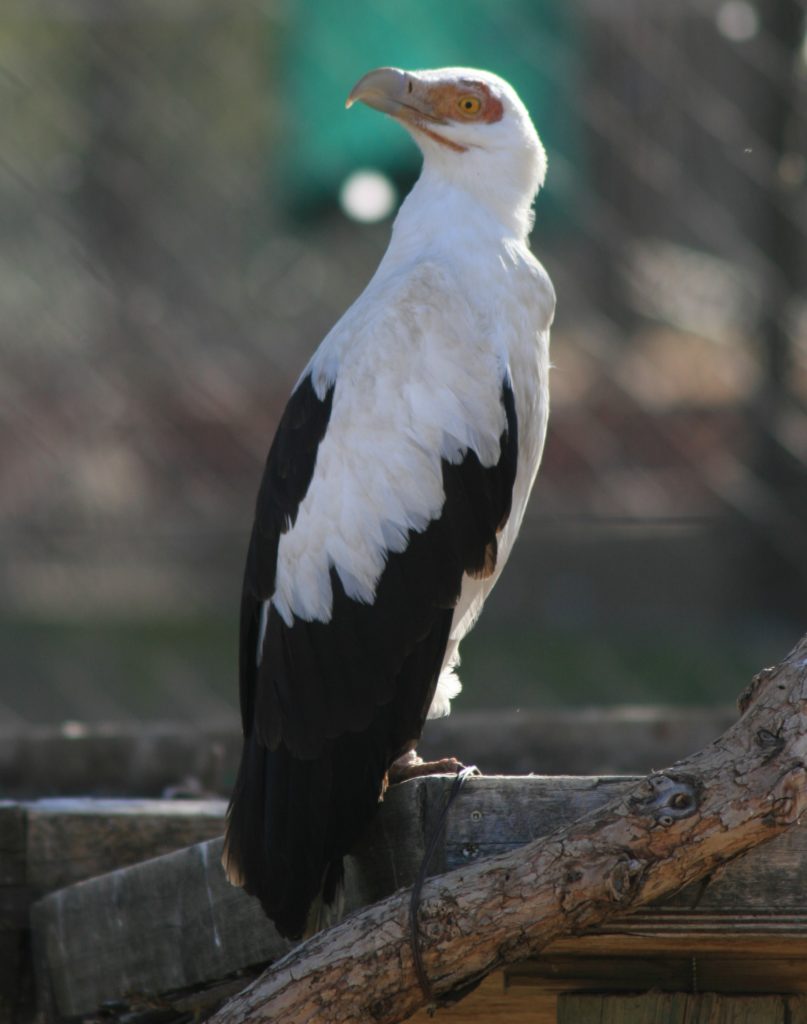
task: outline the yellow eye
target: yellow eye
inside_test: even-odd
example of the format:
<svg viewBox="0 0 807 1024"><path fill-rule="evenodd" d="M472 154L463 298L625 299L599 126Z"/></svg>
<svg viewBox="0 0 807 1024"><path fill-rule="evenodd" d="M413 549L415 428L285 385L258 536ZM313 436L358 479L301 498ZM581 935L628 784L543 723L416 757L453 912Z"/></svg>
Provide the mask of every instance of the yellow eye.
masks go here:
<svg viewBox="0 0 807 1024"><path fill-rule="evenodd" d="M474 116L480 111L481 103L477 97L470 95L464 95L458 101L458 106L462 114L466 116Z"/></svg>

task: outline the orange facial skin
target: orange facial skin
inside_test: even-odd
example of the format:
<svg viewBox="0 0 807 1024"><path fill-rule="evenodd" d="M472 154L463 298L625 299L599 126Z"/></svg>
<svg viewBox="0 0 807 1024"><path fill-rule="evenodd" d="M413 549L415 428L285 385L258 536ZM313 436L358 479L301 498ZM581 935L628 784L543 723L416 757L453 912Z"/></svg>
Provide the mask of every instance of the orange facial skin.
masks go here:
<svg viewBox="0 0 807 1024"><path fill-rule="evenodd" d="M482 82L464 81L457 84L448 84L429 87L426 91L428 101L428 118L419 117L417 111L401 111L401 118L407 120L429 137L455 151L462 152L466 151L467 147L446 138L437 131L428 126L428 122L437 123L480 121L486 123L493 123L501 119L503 112L503 105Z"/></svg>
<svg viewBox="0 0 807 1024"><path fill-rule="evenodd" d="M434 117L447 121L480 121L486 123L495 123L503 117L503 105L482 82L464 81L457 84L449 84L431 87L428 91L431 109ZM478 105L469 104L473 99Z"/></svg>
<svg viewBox="0 0 807 1024"><path fill-rule="evenodd" d="M454 151L463 152L469 147L443 136L435 127L452 123L479 122L491 124L501 120L504 114L503 104L485 83L471 78L439 83L418 76L417 72L409 73L396 68L384 67L369 72L354 86L345 103L348 107L358 100L399 120Z"/></svg>

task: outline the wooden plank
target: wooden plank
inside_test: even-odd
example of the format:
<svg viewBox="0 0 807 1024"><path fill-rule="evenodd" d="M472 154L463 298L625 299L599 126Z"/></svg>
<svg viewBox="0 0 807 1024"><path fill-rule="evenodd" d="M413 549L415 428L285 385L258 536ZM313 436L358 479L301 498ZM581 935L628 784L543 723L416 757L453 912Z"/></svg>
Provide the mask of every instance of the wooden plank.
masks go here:
<svg viewBox="0 0 807 1024"><path fill-rule="evenodd" d="M569 823L612 799L631 783L631 778L622 777L530 776L521 777L491 776L470 779L449 810L444 846L446 871L477 859L505 852Z"/></svg>
<svg viewBox="0 0 807 1024"><path fill-rule="evenodd" d="M267 922L256 902L226 884L219 863L220 841L216 840L66 888L43 899L35 908L34 925L47 958L47 969L60 1014L71 1016L90 1013L106 1000L120 1000L133 991L153 995L220 981L230 973L275 958L288 948ZM622 953L621 971L630 972L637 958L667 958L642 975L647 984L679 985L691 976L691 956L696 953L698 977L728 988L753 980L759 991L807 992L807 979L800 958L807 958L806 827L798 825L762 849L731 865L705 889L681 894L661 907L648 908L638 925L629 917L610 930L552 944L530 983L508 971L508 989L530 984L552 993L600 980ZM629 783L624 778L470 778L449 810L445 835L430 870L431 874L524 843L607 802ZM432 777L392 788L359 853L348 861L348 909L361 906L412 882L418 870L425 846L452 785L452 779ZM563 968L563 957L596 959L608 954L611 966L579 959Z"/></svg>
<svg viewBox="0 0 807 1024"><path fill-rule="evenodd" d="M234 780L241 744L240 732L234 715L232 721L224 726L215 728L177 723L140 723L89 725L72 722L59 726L32 726L25 729L0 727L0 791L19 800L74 795L160 797L168 787L190 788L190 796L227 795Z"/></svg>
<svg viewBox="0 0 807 1024"><path fill-rule="evenodd" d="M526 709L520 712L494 711L455 712L446 719L429 722L419 749L426 758L453 754L486 772L574 774L643 773L674 762L718 736L737 718L734 709L634 707L603 709ZM60 726L0 727L0 791L18 799L74 795L159 797L168 787L189 786L199 795L228 795L235 777L241 745L240 730L234 715L230 722L215 727L168 722L89 725L73 722Z"/></svg>
<svg viewBox="0 0 807 1024"><path fill-rule="evenodd" d="M594 957L598 956L631 957L644 952L649 956L725 956L733 958L747 952L749 956L767 957L792 955L807 960L807 937L802 930L788 936L778 931L753 933L737 932L725 931L706 931L689 935L680 933L632 934L614 931L588 932L575 936L567 936L555 940L545 947L542 959L549 955Z"/></svg>
<svg viewBox="0 0 807 1024"><path fill-rule="evenodd" d="M647 944L637 939L628 953L615 936L602 935L599 943L600 955L591 955L586 937L564 940L564 952L558 952L555 943L548 947L545 955L504 971L508 989L558 993L573 990L617 991L656 989L667 991L700 990L721 993L736 993L739 989L748 994L776 993L802 995L807 991L805 964L807 960L807 937L784 945L779 938L725 936L725 942L713 937L711 950L700 948L699 940L682 942L678 950L670 951L662 940L657 939Z"/></svg>
<svg viewBox="0 0 807 1024"><path fill-rule="evenodd" d="M519 711L456 711L446 718L428 722L418 749L424 757L435 758L452 755L469 764L475 764L485 773L523 774L530 773L555 775L572 773L576 776L628 774L643 774L668 765L708 745L737 720L737 710L731 707L695 708L620 706L615 708L527 709Z"/></svg>
<svg viewBox="0 0 807 1024"><path fill-rule="evenodd" d="M0 891L6 887L24 884L25 878L25 810L18 804L11 801L0 801Z"/></svg>
<svg viewBox="0 0 807 1024"><path fill-rule="evenodd" d="M18 804L0 801L0 1024L7 1024L14 1020L30 979L26 977L24 967L24 930L26 926L30 899L25 870L26 828L25 812Z"/></svg>
<svg viewBox="0 0 807 1024"><path fill-rule="evenodd" d="M28 1018L33 1008L33 984L29 935L29 913L32 900L52 890L148 858L157 853L170 851L222 833L226 803L222 801L177 801L58 799L34 802L30 804L0 803L0 1024Z"/></svg>
<svg viewBox="0 0 807 1024"><path fill-rule="evenodd" d="M679 1024L785 1024L789 1022L786 1000L778 996L754 997L727 997L709 993L700 995L680 993L651 992L638 995L590 995L568 994L558 998L557 1024Z"/></svg>
<svg viewBox="0 0 807 1024"><path fill-rule="evenodd" d="M32 924L49 967L51 987L59 1014L73 1016L89 1012L108 1001L118 1002L133 993L156 994L222 979L239 969L281 956L289 946L271 929L258 904L227 884L219 867L222 840L213 840L52 893L32 908Z"/></svg>
<svg viewBox="0 0 807 1024"><path fill-rule="evenodd" d="M221 835L227 806L224 800L100 800L73 798L40 800L27 805L27 883L39 893L46 893L73 883Z"/></svg>
<svg viewBox="0 0 807 1024"><path fill-rule="evenodd" d="M553 995L545 996L523 990L513 990L506 987L502 973L498 971L484 979L476 989L457 1004L441 1008L435 1017L425 1008L409 1018L409 1024L427 1024L436 1022L443 1024L514 1024L556 1024L557 998Z"/></svg>
<svg viewBox="0 0 807 1024"><path fill-rule="evenodd" d="M34 905L31 919L46 966L38 981L40 988L52 992L59 1015L76 1016L92 1012L105 1002L127 1000L131 993L157 995L176 990L184 990L225 978L233 972L277 958L291 947L287 941L279 937L257 902L227 883L220 865L221 839L216 839L56 891ZM391 790L376 825L366 842L367 860L364 867L350 858L347 867L349 910L411 881L423 855L422 826L430 820L425 779ZM441 795L445 787L437 780Z"/></svg>

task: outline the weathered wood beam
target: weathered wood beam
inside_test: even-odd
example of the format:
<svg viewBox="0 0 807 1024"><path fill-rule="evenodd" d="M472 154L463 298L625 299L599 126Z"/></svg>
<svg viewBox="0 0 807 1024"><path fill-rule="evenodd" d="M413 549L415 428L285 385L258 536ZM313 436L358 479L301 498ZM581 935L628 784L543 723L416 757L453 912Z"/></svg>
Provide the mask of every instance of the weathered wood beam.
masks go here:
<svg viewBox="0 0 807 1024"><path fill-rule="evenodd" d="M729 706L715 708L626 706L612 707L466 711L453 711L449 717L428 723L417 750L427 759L453 755L467 764L476 764L484 774L569 774L577 776L615 774L638 775L668 765L715 740L737 720L736 710Z"/></svg>
<svg viewBox="0 0 807 1024"><path fill-rule="evenodd" d="M557 1024L645 1024L651 1020L654 1024L804 1024L804 1004L800 997L790 998L778 996L723 996L711 993L701 994L650 992L645 994L616 996L566 995L561 997L558 1004Z"/></svg>
<svg viewBox="0 0 807 1024"><path fill-rule="evenodd" d="M56 1010L61 1017L87 1014L108 1002L115 1003L145 995L158 995L223 979L253 963L276 959L290 949L268 924L258 905L224 883L218 865L222 840L212 840L51 894L32 908L32 921L37 947L47 966L37 985L52 994Z"/></svg>
<svg viewBox="0 0 807 1024"><path fill-rule="evenodd" d="M221 834L226 806L226 801L156 800L97 800L72 798L43 800L29 803L0 802L0 1024L26 1019L32 1009L33 978L29 952L29 912L32 901L53 890Z"/></svg>
<svg viewBox="0 0 807 1024"><path fill-rule="evenodd" d="M688 932L670 934L657 930L624 935L619 930L622 919L616 918L611 930L553 941L537 957L505 968L503 973L508 992L532 993L537 997L574 991L615 992L658 990L688 992L696 991L729 994L807 994L807 936L803 920L788 931L766 931L768 921L763 918L753 933L732 930L733 920L728 917Z"/></svg>
<svg viewBox="0 0 807 1024"><path fill-rule="evenodd" d="M39 988L52 992L58 1013L67 1017L90 1013L107 1001L120 1002L134 993L155 996L208 984L243 969L278 958L287 952L291 945L277 935L257 902L227 883L220 865L221 839L215 839L51 893L31 910L37 945L44 957ZM429 781L440 785L443 780L421 780L396 788L365 847L365 870L349 863L349 896L351 909L372 902L413 879L423 855L421 821L430 822L431 814L425 807Z"/></svg>
<svg viewBox="0 0 807 1024"><path fill-rule="evenodd" d="M36 801L21 806L26 818L26 882L35 893L44 894L71 884L191 845L221 834L227 805L225 800L159 800L62 798Z"/></svg>
<svg viewBox="0 0 807 1024"><path fill-rule="evenodd" d="M24 997L21 984L24 971L24 930L27 925L30 892L26 883L25 854L25 815L22 808L12 803L0 802L0 1024L11 1021Z"/></svg>
<svg viewBox="0 0 807 1024"><path fill-rule="evenodd" d="M428 759L452 754L488 773L511 774L529 773L590 775L610 773L640 774L676 760L721 734L736 717L731 708L624 707L608 708L457 711L447 718L429 723L419 749ZM179 722L86 724L0 728L0 792L22 801L49 796L161 796L165 790L184 784L197 787L198 794L228 794L235 778L241 746L240 728L235 720L226 725L213 727Z"/></svg>
<svg viewBox="0 0 807 1024"><path fill-rule="evenodd" d="M241 744L240 730L234 714L232 722L215 728L175 722L87 724L69 723L59 726L0 727L0 792L20 800L32 800L52 796L161 796L167 788L180 786L187 781L198 788L198 796L210 793L223 795L228 792L233 779Z"/></svg>
<svg viewBox="0 0 807 1024"><path fill-rule="evenodd" d="M592 928L707 877L744 852L777 836L797 822L807 803L807 637L778 668L761 672L741 701L742 719L716 742L669 769L647 777L598 810L521 849L463 867L426 883L421 896L416 937L432 988L442 998L465 991L496 968L537 954L555 937ZM253 1024L281 1019L287 1024L320 1019L333 1023L367 1021L396 1024L429 1001L416 975L409 915L411 894L405 890L351 917L292 951L213 1016L213 1024Z"/></svg>

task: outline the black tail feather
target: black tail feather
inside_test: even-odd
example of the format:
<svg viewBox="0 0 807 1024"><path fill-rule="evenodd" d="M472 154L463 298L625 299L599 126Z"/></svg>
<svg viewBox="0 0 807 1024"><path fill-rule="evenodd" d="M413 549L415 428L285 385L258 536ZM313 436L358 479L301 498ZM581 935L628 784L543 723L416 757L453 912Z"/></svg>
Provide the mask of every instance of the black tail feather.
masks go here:
<svg viewBox="0 0 807 1024"><path fill-rule="evenodd" d="M306 759L293 756L282 743L273 751L263 745L254 731L246 737L238 776L229 808L223 862L229 878L259 900L281 935L295 940L305 933L311 906L320 896L325 905L333 902L343 876L343 857L351 850L376 812L390 763L413 746L421 730L437 681L440 652L445 649L452 613L444 612L437 627L410 653L400 674L396 698L377 710L372 724L361 732L349 733L330 742L320 756ZM410 678L433 677L424 699L412 708Z"/></svg>

